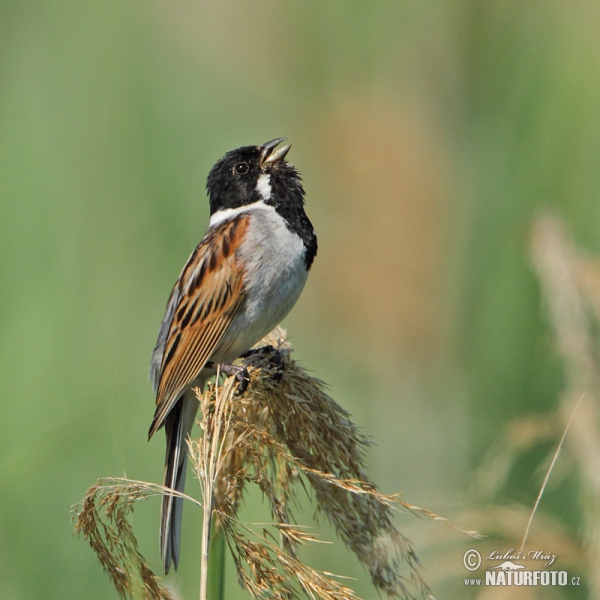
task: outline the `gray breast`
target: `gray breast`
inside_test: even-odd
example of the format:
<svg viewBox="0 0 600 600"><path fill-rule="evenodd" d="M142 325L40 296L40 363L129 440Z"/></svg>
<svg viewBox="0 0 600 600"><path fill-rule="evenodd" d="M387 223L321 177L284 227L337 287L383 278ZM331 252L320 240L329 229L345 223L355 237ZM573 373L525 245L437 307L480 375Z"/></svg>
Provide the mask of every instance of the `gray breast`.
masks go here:
<svg viewBox="0 0 600 600"><path fill-rule="evenodd" d="M251 220L243 243L240 249L240 256L246 267L245 283L246 301L220 344L225 356L215 358L219 360L231 361L256 343L277 325L290 311L296 302L303 288L307 278L304 243L299 236L288 229L282 217L270 206L263 205L251 211Z"/></svg>

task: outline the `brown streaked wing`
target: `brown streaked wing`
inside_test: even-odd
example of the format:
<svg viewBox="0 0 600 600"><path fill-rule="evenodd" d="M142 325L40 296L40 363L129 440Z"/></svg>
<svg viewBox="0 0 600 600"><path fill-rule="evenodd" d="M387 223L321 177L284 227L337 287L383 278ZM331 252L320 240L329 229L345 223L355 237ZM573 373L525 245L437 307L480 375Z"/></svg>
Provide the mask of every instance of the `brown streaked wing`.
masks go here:
<svg viewBox="0 0 600 600"><path fill-rule="evenodd" d="M242 266L239 261L236 250L242 242L248 226L249 216L242 216L222 223L208 232L185 266L176 285L180 287L181 297L175 309L164 350L156 399L157 406L149 436L162 426L166 417L182 394L198 375L214 351L240 307L244 297Z"/></svg>

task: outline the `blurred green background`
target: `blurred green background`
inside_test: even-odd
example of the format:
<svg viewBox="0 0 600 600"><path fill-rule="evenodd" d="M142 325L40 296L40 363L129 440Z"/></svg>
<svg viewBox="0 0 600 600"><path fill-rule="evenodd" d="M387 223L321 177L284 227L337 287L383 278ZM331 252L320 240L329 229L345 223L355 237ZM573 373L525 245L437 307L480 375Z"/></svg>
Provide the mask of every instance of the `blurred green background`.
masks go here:
<svg viewBox="0 0 600 600"><path fill-rule="evenodd" d="M375 441L368 458L370 474L384 492L405 491L404 500L442 513L462 528L496 532L498 509L512 510L519 534L476 542L437 524L400 513L397 525L413 540L434 593L440 598L501 598L464 585L463 551L471 547L508 549L518 545L523 516L532 506L560 431L520 453L494 495L481 499L472 484L488 450L502 448L506 427L525 416L535 419L555 410L565 382L527 253L531 220L540 208L554 206L579 244L600 254L600 6L593 2L490 0L360 1L106 0L0 0L0 365L0 599L117 598L88 544L73 537L70 509L99 476L123 476L157 482L162 478L163 436L145 442L155 404L146 370L170 288L208 223L205 178L212 164L229 149L286 135L294 145L288 159L304 173L308 213L319 234L319 253L302 298L285 322L298 360L330 384L331 394ZM586 488L566 448L550 486L537 516L548 534L560 530L564 544L534 548L555 553L585 585L579 588L511 590L508 598L593 598L588 576L595 562L585 551ZM186 507L183 564L167 581L183 599L198 596L200 514ZM304 553L314 567L357 578L353 585L362 598L377 598L366 576L340 543ZM158 571L159 500L154 498L136 507L134 522L141 550ZM226 597L245 599L229 564ZM253 497L247 515L260 514L260 497ZM190 478L188 492L200 494Z"/></svg>

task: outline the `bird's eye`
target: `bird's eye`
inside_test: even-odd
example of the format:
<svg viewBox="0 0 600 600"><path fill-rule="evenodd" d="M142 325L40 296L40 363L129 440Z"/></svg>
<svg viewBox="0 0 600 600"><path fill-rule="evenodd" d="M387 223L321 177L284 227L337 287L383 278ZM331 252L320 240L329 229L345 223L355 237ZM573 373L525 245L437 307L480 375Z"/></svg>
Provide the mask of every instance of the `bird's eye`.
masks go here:
<svg viewBox="0 0 600 600"><path fill-rule="evenodd" d="M242 163L237 163L234 167L234 173L238 175L244 175L248 173L249 171L249 165L244 162L240 162Z"/></svg>

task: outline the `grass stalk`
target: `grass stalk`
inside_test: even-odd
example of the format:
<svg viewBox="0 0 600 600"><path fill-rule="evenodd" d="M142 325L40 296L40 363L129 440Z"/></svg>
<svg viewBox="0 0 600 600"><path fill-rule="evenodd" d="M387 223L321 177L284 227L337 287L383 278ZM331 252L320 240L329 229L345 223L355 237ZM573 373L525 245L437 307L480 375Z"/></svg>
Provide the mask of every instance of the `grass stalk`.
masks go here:
<svg viewBox="0 0 600 600"><path fill-rule="evenodd" d="M208 566L207 600L224 600L225 578L225 539L223 531L218 525L217 521L213 520L210 538L210 552Z"/></svg>
<svg viewBox="0 0 600 600"><path fill-rule="evenodd" d="M201 478L202 484L204 505L203 512L203 525L201 547L201 567L200 600L214 600L208 596L211 576L210 562L210 553L213 548L211 544L211 535L213 531L213 513L215 506L215 487L221 464L223 440L222 430L228 424L227 411L227 399L232 383L232 379L222 387L216 385L215 396L215 410L201 442L202 454L204 458ZM217 368L216 382L220 379L220 372ZM218 560L214 559L213 564Z"/></svg>

